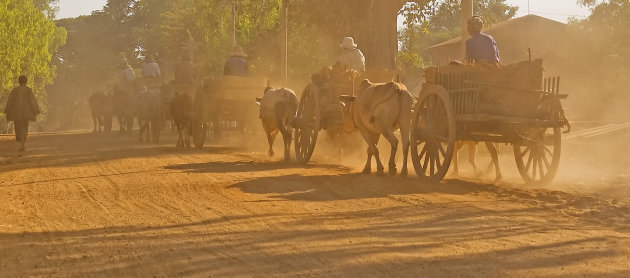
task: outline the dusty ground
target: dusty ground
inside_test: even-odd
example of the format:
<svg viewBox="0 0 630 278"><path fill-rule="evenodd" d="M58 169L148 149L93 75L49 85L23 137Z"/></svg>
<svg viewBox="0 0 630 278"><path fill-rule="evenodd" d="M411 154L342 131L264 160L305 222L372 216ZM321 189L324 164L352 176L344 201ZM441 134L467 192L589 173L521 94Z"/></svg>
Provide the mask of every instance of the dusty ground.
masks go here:
<svg viewBox="0 0 630 278"><path fill-rule="evenodd" d="M589 174L573 167L562 168L557 182L545 188L532 188L520 184L520 179L507 168L506 181L495 185L477 181L451 180L436 184L421 183L415 178L361 176L357 168L326 163L320 158L306 168L270 161L260 152L252 152L215 145L203 150L177 150L172 145L173 138L167 138L168 144L145 144L115 135L78 134L38 135L30 139L28 152L20 156L15 150L17 146L6 138L0 138L0 277L52 276L97 277L176 277L181 276L204 277L384 277L630 277L630 208L627 190L627 163L611 170L619 184L613 194L602 194L596 190L608 185L611 180L579 178ZM567 154L568 163L575 158Z"/></svg>

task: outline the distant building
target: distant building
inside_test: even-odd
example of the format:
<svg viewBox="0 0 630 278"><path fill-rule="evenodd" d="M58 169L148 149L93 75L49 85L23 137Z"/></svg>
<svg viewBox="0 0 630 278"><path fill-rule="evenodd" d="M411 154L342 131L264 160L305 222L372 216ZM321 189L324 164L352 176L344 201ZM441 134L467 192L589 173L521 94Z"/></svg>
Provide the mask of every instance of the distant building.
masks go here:
<svg viewBox="0 0 630 278"><path fill-rule="evenodd" d="M495 24L482 31L495 37L500 53L500 59L502 64L508 64L529 59L528 48L531 49L533 59L543 58L546 72L550 74L559 74L566 66L569 59L566 55L567 39L567 25L563 23L535 15L528 15ZM440 66L448 64L450 60L463 60L461 49L461 36L432 46L426 49L429 54L429 58L433 65Z"/></svg>

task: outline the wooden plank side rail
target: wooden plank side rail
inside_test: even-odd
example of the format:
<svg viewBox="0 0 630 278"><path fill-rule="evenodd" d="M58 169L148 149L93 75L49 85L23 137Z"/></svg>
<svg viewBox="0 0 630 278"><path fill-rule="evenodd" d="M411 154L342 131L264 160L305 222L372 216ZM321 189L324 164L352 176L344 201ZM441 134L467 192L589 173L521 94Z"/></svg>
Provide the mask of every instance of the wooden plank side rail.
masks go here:
<svg viewBox="0 0 630 278"><path fill-rule="evenodd" d="M476 80L473 71L467 70L465 71L454 71L438 72L436 76L436 83L445 88L449 93L454 110L456 115L474 114L478 112L479 92L476 82L470 82L470 80Z"/></svg>

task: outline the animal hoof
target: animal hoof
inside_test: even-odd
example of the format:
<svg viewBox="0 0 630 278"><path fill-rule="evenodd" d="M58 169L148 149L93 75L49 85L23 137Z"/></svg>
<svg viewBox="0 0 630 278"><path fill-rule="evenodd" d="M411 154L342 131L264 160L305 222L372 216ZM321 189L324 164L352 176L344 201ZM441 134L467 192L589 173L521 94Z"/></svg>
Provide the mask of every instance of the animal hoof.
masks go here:
<svg viewBox="0 0 630 278"><path fill-rule="evenodd" d="M392 176L396 174L397 172L397 170L394 166L393 168L389 168L388 172L390 176L391 175Z"/></svg>
<svg viewBox="0 0 630 278"><path fill-rule="evenodd" d="M407 177L408 173L407 169L405 168L403 168L401 172L401 176L403 177Z"/></svg>
<svg viewBox="0 0 630 278"><path fill-rule="evenodd" d="M502 177L503 176L499 175L494 179L494 182L498 182L501 181Z"/></svg>
<svg viewBox="0 0 630 278"><path fill-rule="evenodd" d="M370 174L371 173L371 169L367 168L364 168L362 172L362 174Z"/></svg>
<svg viewBox="0 0 630 278"><path fill-rule="evenodd" d="M376 173L376 175L380 176L384 176L385 175L384 170L385 169L378 169Z"/></svg>

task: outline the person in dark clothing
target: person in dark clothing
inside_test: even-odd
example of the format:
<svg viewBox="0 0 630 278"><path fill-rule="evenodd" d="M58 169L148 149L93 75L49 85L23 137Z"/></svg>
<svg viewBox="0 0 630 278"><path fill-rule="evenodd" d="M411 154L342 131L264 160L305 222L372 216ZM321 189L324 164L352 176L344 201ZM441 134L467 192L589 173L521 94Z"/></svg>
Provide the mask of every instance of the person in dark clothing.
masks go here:
<svg viewBox="0 0 630 278"><path fill-rule="evenodd" d="M29 121L36 121L36 116L41 112L32 89L26 86L27 82L27 77L23 75L18 78L19 86L13 89L10 94L4 112L6 115L7 121L14 121L16 141L20 142L21 147L20 147L19 151L25 151L25 144L28 132Z"/></svg>
<svg viewBox="0 0 630 278"><path fill-rule="evenodd" d="M235 46L232 51L231 55L226 62L224 68L224 75L233 76L239 76L248 77L248 66L246 58L247 54L244 53L243 49L239 46Z"/></svg>
<svg viewBox="0 0 630 278"><path fill-rule="evenodd" d="M466 41L466 58L469 63L484 61L491 64L495 64L499 63L499 51L495 39L489 35L481 32L485 22L480 16L472 16L468 21L468 31L471 36L471 38Z"/></svg>

